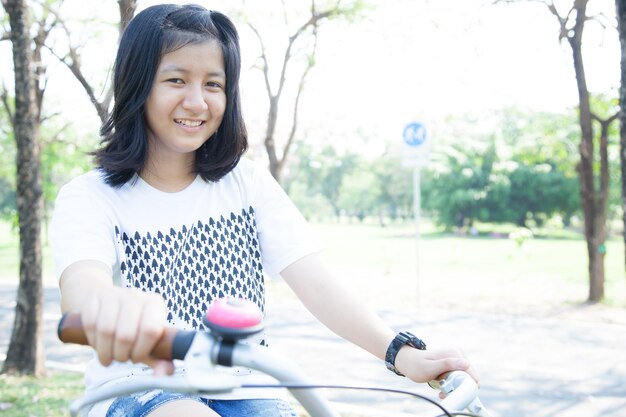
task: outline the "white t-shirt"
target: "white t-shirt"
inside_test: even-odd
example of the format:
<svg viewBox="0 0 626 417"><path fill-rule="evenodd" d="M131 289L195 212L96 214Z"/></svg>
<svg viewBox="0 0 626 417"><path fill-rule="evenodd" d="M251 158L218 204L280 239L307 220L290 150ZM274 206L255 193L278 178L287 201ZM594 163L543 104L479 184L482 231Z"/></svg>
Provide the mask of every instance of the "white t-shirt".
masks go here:
<svg viewBox="0 0 626 417"><path fill-rule="evenodd" d="M242 158L237 167L217 182L206 182L199 177L181 192L169 193L155 189L138 177L117 189L106 184L101 171L92 171L73 180L62 188L58 195L51 225L52 246L57 278L70 265L81 260L99 260L111 266L115 284L160 293L165 299L168 310L168 323L182 329L201 329L201 317L213 299L228 296L241 297L254 301L264 312L265 308L264 274L275 276L298 259L320 250L321 246L302 216L279 185L265 168ZM87 390L137 375L144 375L151 371L141 366L117 363L107 368L103 367L94 359L87 369L85 377ZM258 398L264 394L247 394L243 391L232 398Z"/></svg>

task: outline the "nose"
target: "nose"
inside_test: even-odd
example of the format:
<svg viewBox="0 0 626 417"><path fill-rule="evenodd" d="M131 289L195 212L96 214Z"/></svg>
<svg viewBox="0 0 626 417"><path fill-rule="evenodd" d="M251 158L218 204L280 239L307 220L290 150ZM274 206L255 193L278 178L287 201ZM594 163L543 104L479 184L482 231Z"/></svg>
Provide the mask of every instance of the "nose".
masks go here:
<svg viewBox="0 0 626 417"><path fill-rule="evenodd" d="M187 110L197 113L208 110L208 106L203 88L200 86L192 85L188 85L185 92L185 95L182 102L182 107Z"/></svg>

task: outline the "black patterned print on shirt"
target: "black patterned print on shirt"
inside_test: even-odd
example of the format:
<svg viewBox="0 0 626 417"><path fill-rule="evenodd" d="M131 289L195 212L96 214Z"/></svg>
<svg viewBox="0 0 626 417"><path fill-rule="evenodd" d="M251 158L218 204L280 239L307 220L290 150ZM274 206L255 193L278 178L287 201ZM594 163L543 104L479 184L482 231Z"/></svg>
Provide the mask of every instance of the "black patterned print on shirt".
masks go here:
<svg viewBox="0 0 626 417"><path fill-rule="evenodd" d="M207 224L199 221L189 228L185 226L178 230L173 228L143 235L137 232L120 231L116 226L116 237L125 254L120 264L122 283L142 290L162 294L168 309L168 322L182 321L194 329L202 328L202 317L213 299L225 297L239 297L254 301L263 312L265 302L263 272L253 207L238 214L232 213L226 217L209 218Z"/></svg>

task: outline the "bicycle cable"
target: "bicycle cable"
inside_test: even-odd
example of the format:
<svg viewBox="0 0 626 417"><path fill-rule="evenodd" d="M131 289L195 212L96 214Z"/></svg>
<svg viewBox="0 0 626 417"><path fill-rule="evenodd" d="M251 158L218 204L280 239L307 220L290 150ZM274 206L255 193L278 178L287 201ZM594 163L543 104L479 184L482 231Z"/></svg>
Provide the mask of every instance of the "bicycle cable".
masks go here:
<svg viewBox="0 0 626 417"><path fill-rule="evenodd" d="M366 387L360 386L338 385L313 384L243 384L240 388L274 388L297 389L342 389L384 392L408 395L423 400L439 408L443 412L436 417L443 417L441 416L452 417L462 416L471 417L482 417L477 414L465 412L450 412L435 400L423 395L410 391L396 389L377 387Z"/></svg>

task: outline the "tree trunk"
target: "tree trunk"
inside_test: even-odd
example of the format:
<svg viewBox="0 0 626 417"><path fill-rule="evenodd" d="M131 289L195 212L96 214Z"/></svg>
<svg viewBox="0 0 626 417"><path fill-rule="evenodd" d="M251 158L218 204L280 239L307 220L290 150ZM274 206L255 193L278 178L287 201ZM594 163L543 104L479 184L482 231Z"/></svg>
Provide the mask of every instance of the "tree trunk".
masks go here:
<svg viewBox="0 0 626 417"><path fill-rule="evenodd" d="M608 146L609 126L618 117L618 113L604 120L594 117L601 124L600 143L600 188L596 202L597 205L594 229L595 230L594 243L597 253L595 257L596 264L592 266L594 273L589 276L602 277L599 279L590 281L589 301L595 302L603 298L604 294L604 260L606 252L606 247L605 243L607 232L606 224L609 187Z"/></svg>
<svg viewBox="0 0 626 417"><path fill-rule="evenodd" d="M588 253L589 293L588 302L598 302L604 297L604 260L606 225L606 208L597 205L597 199L602 199L600 189L600 196L596 196L593 165L594 154L593 131L592 123L593 119L590 107L590 101L583 62L582 49L582 38L584 25L586 18L586 10L587 0L575 0L574 5L576 12L576 21L573 29L568 36L568 41L572 49L574 67L579 99L579 122L581 130L581 139L579 147L580 159L578 170L580 181L580 195L584 218L584 229Z"/></svg>
<svg viewBox="0 0 626 417"><path fill-rule="evenodd" d="M41 222L43 210L42 182L40 168L40 153L37 103L33 61L29 28L28 8L25 0L3 0L3 4L9 16L11 32L15 78L15 112L14 125L17 148L17 204L19 220L20 246L20 278L17 296L14 324L6 359L1 372L40 375L44 373L44 355L42 337L42 321Z"/></svg>
<svg viewBox="0 0 626 417"><path fill-rule="evenodd" d="M281 175L282 161L278 158L275 139L275 133L278 116L278 106L279 96L274 96L270 95L269 100L269 107L266 131L264 143L268 157L269 163L269 171L279 184L281 180Z"/></svg>
<svg viewBox="0 0 626 417"><path fill-rule="evenodd" d="M625 269L626 271L626 108L625 110L626 102L626 0L616 0L616 10L619 35L621 46L621 81L619 93L619 97L620 111L619 115L620 125L620 156L621 178L621 192L623 215L623 233L624 249Z"/></svg>

